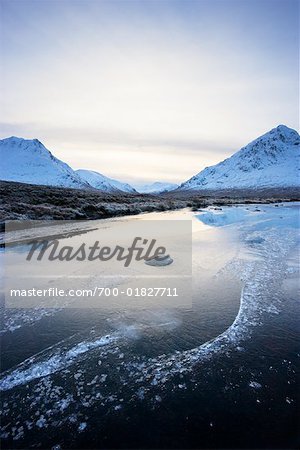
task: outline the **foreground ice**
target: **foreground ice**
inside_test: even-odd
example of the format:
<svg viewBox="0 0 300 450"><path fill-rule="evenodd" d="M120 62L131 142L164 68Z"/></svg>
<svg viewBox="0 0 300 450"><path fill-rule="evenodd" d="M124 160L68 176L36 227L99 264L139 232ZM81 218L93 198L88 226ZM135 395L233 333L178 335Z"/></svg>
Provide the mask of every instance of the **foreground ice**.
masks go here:
<svg viewBox="0 0 300 450"><path fill-rule="evenodd" d="M34 379L41 378L54 373L73 364L78 358L87 352L99 347L107 346L116 342L120 337L118 333L110 335L106 335L92 341L83 341L67 350L60 350L60 348L51 347L48 351L44 351L42 355L48 355L41 360L40 355L37 359L37 363L35 357L32 357L20 364L18 368L1 380L1 390L7 390L12 388L21 384L27 383Z"/></svg>

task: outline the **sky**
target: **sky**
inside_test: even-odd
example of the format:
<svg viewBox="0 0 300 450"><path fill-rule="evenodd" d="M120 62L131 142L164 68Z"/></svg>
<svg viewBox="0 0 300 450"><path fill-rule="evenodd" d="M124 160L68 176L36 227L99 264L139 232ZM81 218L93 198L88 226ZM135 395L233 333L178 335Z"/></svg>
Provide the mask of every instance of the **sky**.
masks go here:
<svg viewBox="0 0 300 450"><path fill-rule="evenodd" d="M299 27L298 2L294 0L6 0L0 0L1 14L0 47L1 69L0 90L1 100L0 139L12 135L30 139L37 138L56 156L76 169L81 168L95 170L112 177L135 184L162 181L181 183L208 166L223 160L257 137L281 123L298 130L299 122Z"/></svg>

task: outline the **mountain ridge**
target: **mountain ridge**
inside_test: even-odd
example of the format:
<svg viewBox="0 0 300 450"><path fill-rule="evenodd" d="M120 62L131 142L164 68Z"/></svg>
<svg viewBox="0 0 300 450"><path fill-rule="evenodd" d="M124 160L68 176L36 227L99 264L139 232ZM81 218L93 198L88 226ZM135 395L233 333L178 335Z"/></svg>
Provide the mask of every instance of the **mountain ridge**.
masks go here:
<svg viewBox="0 0 300 450"><path fill-rule="evenodd" d="M84 180L90 184L91 186L104 192L122 192L137 193L137 191L130 185L108 177L96 171L85 169L77 169L75 172Z"/></svg>

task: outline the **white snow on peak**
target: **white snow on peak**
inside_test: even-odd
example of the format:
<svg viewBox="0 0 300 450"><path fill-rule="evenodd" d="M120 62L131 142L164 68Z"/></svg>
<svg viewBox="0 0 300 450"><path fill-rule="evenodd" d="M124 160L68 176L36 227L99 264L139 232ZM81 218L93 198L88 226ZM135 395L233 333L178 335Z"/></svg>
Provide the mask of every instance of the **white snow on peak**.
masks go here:
<svg viewBox="0 0 300 450"><path fill-rule="evenodd" d="M178 186L177 184L165 182L154 182L154 183L142 185L136 185L136 188L138 192L143 193L155 193L155 194L167 192L171 191L177 188Z"/></svg>
<svg viewBox="0 0 300 450"><path fill-rule="evenodd" d="M101 190L105 192L117 192L121 191L131 193L136 193L136 191L133 187L126 183L121 182L107 177L95 171L82 169L80 169L75 171L79 176L93 187L97 189Z"/></svg>
<svg viewBox="0 0 300 450"><path fill-rule="evenodd" d="M280 125L247 145L230 157L219 163L213 166L206 168L192 178L180 185L179 190L204 190L258 188L287 187L298 187L300 174L300 138L298 132L283 125Z"/></svg>
<svg viewBox="0 0 300 450"><path fill-rule="evenodd" d="M0 180L11 181L41 185L49 185L76 188L86 188L90 187L86 182L82 180L70 166L53 156L51 152L37 139L29 140L13 136L5 139L0 140L0 156L1 160L0 171Z"/></svg>

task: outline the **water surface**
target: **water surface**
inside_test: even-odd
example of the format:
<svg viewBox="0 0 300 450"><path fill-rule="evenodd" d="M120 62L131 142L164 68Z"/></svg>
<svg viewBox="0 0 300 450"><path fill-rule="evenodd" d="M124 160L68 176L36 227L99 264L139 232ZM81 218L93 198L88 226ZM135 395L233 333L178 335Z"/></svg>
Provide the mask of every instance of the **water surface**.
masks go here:
<svg viewBox="0 0 300 450"><path fill-rule="evenodd" d="M194 213L187 211L145 214L140 216L93 222L93 228L119 226L131 220L170 220L185 219L193 221L193 300L191 306L176 308L156 308L152 299L146 299L142 307L135 308L132 303L89 309L70 308L44 311L6 311L2 329L2 378L0 383L3 401L2 431L3 447L10 448L48 447L58 445L65 448L296 448L296 379L295 370L298 358L297 252L299 243L297 239L298 209L296 204L281 205L225 207L221 209L211 208Z"/></svg>

